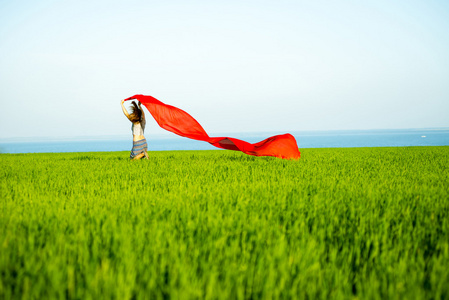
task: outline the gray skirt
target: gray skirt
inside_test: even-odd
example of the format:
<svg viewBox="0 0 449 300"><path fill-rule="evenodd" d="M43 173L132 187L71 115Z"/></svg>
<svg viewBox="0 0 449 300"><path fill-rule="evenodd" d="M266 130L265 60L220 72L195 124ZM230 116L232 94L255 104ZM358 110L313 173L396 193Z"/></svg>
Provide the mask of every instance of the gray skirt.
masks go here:
<svg viewBox="0 0 449 300"><path fill-rule="evenodd" d="M130 156L131 159L138 155L147 151L148 146L147 145L146 139L144 139L137 141L133 141L133 147L131 151Z"/></svg>

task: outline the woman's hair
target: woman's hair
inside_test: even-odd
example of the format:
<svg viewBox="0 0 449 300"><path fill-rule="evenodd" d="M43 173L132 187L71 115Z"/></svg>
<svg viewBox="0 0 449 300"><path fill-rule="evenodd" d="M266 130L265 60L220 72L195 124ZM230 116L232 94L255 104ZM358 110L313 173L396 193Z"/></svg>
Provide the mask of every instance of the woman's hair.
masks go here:
<svg viewBox="0 0 449 300"><path fill-rule="evenodd" d="M140 122L141 120L142 112L141 110L135 102L133 100L131 108L130 121L134 123L136 122Z"/></svg>

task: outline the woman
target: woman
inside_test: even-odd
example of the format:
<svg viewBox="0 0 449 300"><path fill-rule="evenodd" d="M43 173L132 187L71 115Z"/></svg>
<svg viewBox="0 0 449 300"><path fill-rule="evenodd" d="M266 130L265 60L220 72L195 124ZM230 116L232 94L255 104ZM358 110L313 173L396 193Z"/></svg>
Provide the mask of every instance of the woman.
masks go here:
<svg viewBox="0 0 449 300"><path fill-rule="evenodd" d="M132 123L133 143L133 147L130 155L130 159L135 160L140 159L144 157L148 160L147 148L147 144L146 140L144 136L144 131L146 123L145 119L145 115L140 102L138 102L138 106L133 100L131 109L132 113L129 114L124 105L125 100L122 100L121 103L122 109L125 115Z"/></svg>

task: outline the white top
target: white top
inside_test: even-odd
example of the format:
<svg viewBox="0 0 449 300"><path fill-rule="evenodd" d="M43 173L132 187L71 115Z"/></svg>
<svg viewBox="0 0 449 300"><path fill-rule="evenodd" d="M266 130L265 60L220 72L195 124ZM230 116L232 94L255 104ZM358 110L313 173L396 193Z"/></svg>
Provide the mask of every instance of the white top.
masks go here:
<svg viewBox="0 0 449 300"><path fill-rule="evenodd" d="M142 119L140 122L132 123L132 131L133 135L144 135L144 131L146 123L145 119Z"/></svg>

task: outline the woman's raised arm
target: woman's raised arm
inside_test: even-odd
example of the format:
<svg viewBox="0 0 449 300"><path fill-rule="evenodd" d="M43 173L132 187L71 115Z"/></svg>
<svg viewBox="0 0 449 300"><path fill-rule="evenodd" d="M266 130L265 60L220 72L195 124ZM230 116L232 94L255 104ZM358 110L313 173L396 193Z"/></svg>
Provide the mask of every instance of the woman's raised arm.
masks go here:
<svg viewBox="0 0 449 300"><path fill-rule="evenodd" d="M139 108L141 111L141 118L144 122L145 120L145 115L144 111L141 106L141 102L139 100L138 102Z"/></svg>
<svg viewBox="0 0 449 300"><path fill-rule="evenodd" d="M122 110L126 117L130 120L130 116L126 109L124 105L125 100L121 100L121 104Z"/></svg>

